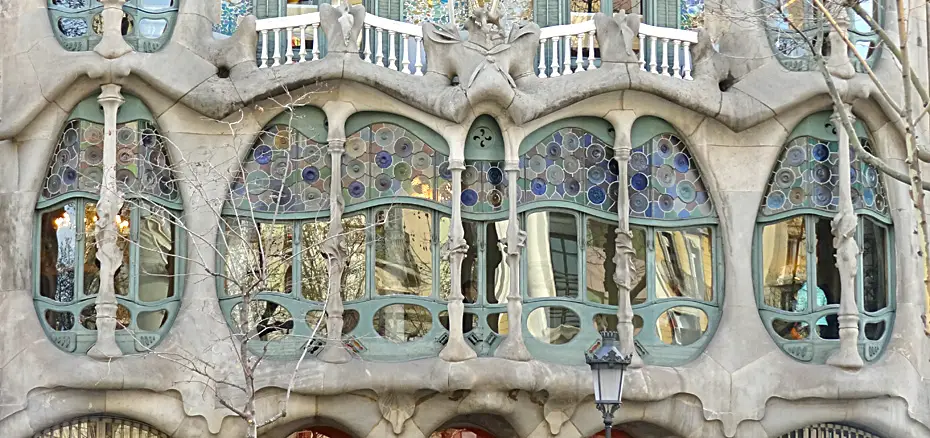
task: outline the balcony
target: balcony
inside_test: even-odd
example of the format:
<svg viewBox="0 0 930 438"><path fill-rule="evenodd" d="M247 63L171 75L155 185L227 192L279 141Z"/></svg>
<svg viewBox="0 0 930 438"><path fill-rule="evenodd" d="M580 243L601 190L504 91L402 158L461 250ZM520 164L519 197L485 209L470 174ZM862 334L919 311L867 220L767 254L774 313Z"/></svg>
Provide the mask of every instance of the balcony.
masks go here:
<svg viewBox="0 0 930 438"><path fill-rule="evenodd" d="M324 37L319 11L305 14L257 20L256 29L258 33L257 63L260 68L274 68L284 65L316 62L325 57L325 49L321 43ZM383 18L365 13L363 29L358 38L359 55L365 62L419 77L426 72L427 59L422 26ZM549 78L596 70L602 63L593 13L587 15L586 20L577 23L545 27L540 30L534 71L538 78ZM691 45L697 43L697 32L640 24L632 44L641 70L657 74L690 81L692 69Z"/></svg>

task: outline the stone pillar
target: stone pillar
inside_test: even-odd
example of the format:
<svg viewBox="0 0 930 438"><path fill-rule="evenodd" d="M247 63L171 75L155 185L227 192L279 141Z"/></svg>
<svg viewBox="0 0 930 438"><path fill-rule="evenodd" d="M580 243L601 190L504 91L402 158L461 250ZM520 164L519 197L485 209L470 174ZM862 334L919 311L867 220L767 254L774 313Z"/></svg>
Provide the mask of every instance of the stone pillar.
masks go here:
<svg viewBox="0 0 930 438"><path fill-rule="evenodd" d="M847 46L844 40L848 35L848 30L849 21L847 11L845 7L834 7L831 13L836 22L839 32L835 29L831 29L828 37L830 44L830 54L827 60L828 71L834 76L845 79L850 79L854 77L856 72L850 60ZM843 129L837 121L836 125L838 131Z"/></svg>
<svg viewBox="0 0 930 438"><path fill-rule="evenodd" d="M96 256L100 263L99 276L99 290L95 302L97 333L97 342L88 352L89 356L98 359L106 359L123 356L121 351L115 340L117 302L115 294L114 275L122 263L123 255L117 243L120 236L114 218L119 212L123 202L121 192L116 179L116 148L117 110L124 101L120 93L121 86L113 84L102 85L98 102L102 105L104 114L104 131L103 174L100 189L100 196L96 209L98 219L95 224Z"/></svg>
<svg viewBox="0 0 930 438"><path fill-rule="evenodd" d="M614 145L615 157L618 163L618 179L619 185L617 206L619 225L617 229L616 251L613 260L616 266L613 276L618 288L618 307L617 312L618 324L617 329L619 337L621 352L625 354L632 354L631 368L640 368L643 364L634 344L634 332L633 319L634 315L630 300L631 280L634 272L633 259L635 252L633 245L629 216L628 167L632 147L630 138L622 134L617 134ZM614 130L619 133L619 129Z"/></svg>
<svg viewBox="0 0 930 438"><path fill-rule="evenodd" d="M327 237L322 246L322 251L327 261L329 278L328 289L325 307L326 315L327 339L325 347L319 356L320 360L331 363L347 363L351 358L343 343L342 336L344 307L341 292L342 278L346 265L347 251L342 220L344 205L342 190L341 164L346 138L342 137L328 140L328 150L331 156L330 201L330 221Z"/></svg>
<svg viewBox="0 0 930 438"><path fill-rule="evenodd" d="M448 242L451 270L451 293L448 304L449 336L447 343L440 353L440 358L446 361L455 362L467 360L477 357L476 352L468 346L464 339L462 323L464 311L464 296L462 290L462 263L467 254L468 246L465 240L461 214L462 173L466 167L463 157L451 157L449 168L452 174L452 212L450 233ZM453 149L454 152L462 149Z"/></svg>
<svg viewBox="0 0 930 438"><path fill-rule="evenodd" d="M517 217L517 194L519 170L519 159L507 159L505 165L508 181L508 199L510 200L506 246L507 254L507 263L510 276L509 292L507 298L508 333L495 353L495 357L521 361L527 361L532 358L523 341L522 326L522 297L520 289L520 258L521 252L526 243L526 233L520 229Z"/></svg>
<svg viewBox="0 0 930 438"><path fill-rule="evenodd" d="M838 212L831 223L834 237L833 245L836 250L837 264L841 280L840 310L838 316L839 326L840 348L828 358L827 364L843 368L858 369L864 365L858 350L859 323L858 308L856 301L856 280L859 249L855 239L857 228L857 217L854 211L851 196L850 163L850 150L848 134L842 126L839 116L835 111L831 118L839 138L839 199ZM853 119L849 105L845 109L852 123Z"/></svg>
<svg viewBox="0 0 930 438"><path fill-rule="evenodd" d="M105 6L101 13L103 24L103 35L101 41L95 46L94 51L103 57L109 59L117 58L132 51L132 47L127 44L123 38L122 32L123 6L126 0L99 0ZM134 23L137 32L139 23Z"/></svg>

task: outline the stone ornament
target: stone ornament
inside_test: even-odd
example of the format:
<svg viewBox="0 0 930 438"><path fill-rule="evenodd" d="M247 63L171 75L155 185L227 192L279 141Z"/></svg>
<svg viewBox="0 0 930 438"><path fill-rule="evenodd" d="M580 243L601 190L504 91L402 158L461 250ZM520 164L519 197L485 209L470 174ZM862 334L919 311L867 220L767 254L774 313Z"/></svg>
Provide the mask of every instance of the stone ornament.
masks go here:
<svg viewBox="0 0 930 438"><path fill-rule="evenodd" d="M378 401L379 408L384 419L390 423L394 434L399 435L403 433L405 422L413 416L416 410L416 401L413 395L403 393L387 392L380 395Z"/></svg>
<svg viewBox="0 0 930 438"><path fill-rule="evenodd" d="M321 25L327 37L327 50L332 53L359 53L358 42L364 20L365 10L363 6L357 5L349 7L345 2L336 6L328 4L322 4L319 9L321 18Z"/></svg>
<svg viewBox="0 0 930 438"><path fill-rule="evenodd" d="M620 11L612 16L608 16L602 13L595 14L594 19L596 27L597 40L600 48L602 62L633 63L638 63L639 59L633 49L633 41L638 34L642 16L638 14L628 14L624 11Z"/></svg>
<svg viewBox="0 0 930 438"><path fill-rule="evenodd" d="M106 59L114 59L120 57L133 50L131 46L123 39L122 30L123 4L125 4L127 0L99 0L104 5L104 9L101 14L103 18L103 36L100 42L95 46L94 51Z"/></svg>

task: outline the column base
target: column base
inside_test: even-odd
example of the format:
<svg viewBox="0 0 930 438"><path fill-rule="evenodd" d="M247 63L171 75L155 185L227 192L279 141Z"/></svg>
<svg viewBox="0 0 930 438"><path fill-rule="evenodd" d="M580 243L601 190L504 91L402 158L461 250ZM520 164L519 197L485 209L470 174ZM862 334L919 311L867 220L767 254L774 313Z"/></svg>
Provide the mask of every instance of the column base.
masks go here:
<svg viewBox="0 0 930 438"><path fill-rule="evenodd" d="M523 341L522 336L515 336L512 334L508 334L502 343L496 350L494 356L500 358L517 361L528 361L533 358L527 349Z"/></svg>
<svg viewBox="0 0 930 438"><path fill-rule="evenodd" d="M438 356L443 360L449 362L459 362L477 358L477 353L470 347L468 345L463 338L459 337L454 338L450 337L447 343Z"/></svg>
<svg viewBox="0 0 930 438"><path fill-rule="evenodd" d="M88 351L87 355L92 358L99 360L107 360L124 356L118 345L114 342L98 342Z"/></svg>
<svg viewBox="0 0 930 438"><path fill-rule="evenodd" d="M341 364L349 362L351 360L351 356L342 343L334 344L330 340L318 356L318 359L324 362L329 363Z"/></svg>

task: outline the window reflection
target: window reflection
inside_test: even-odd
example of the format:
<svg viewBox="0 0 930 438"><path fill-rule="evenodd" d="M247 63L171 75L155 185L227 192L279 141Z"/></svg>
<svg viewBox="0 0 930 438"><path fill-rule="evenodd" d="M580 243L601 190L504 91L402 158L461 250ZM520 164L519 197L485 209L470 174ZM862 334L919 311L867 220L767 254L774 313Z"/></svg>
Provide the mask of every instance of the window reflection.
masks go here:
<svg viewBox="0 0 930 438"><path fill-rule="evenodd" d="M241 328L242 323L246 322L249 337L262 341L273 341L282 339L291 333L293 326L293 321L290 313L284 307L274 303L262 300L254 300L249 303L249 311L247 316L242 303L236 304L231 311L231 315L234 327L237 331Z"/></svg>
<svg viewBox="0 0 930 438"><path fill-rule="evenodd" d="M168 24L167 20L161 19L154 19L144 18L139 20L139 31L140 35L146 38L158 38L163 34Z"/></svg>
<svg viewBox="0 0 930 438"><path fill-rule="evenodd" d="M578 236L575 215L556 212L535 212L527 216L526 221L527 242L526 246L527 262L527 286L531 298L549 297L565 297L576 298L578 289Z"/></svg>
<svg viewBox="0 0 930 438"><path fill-rule="evenodd" d="M227 277L227 292L233 295L263 291L284 293L289 291L291 287L292 234L290 224L277 224L245 221L241 222L237 219L230 219L227 224L225 240L227 247L226 261Z"/></svg>
<svg viewBox="0 0 930 438"><path fill-rule="evenodd" d="M805 311L807 308L798 308L798 293L807 283L807 250L805 222L804 217L794 217L787 220L763 227L762 241L763 263L762 267L763 285L763 298L766 305L782 310L791 311Z"/></svg>
<svg viewBox="0 0 930 438"><path fill-rule="evenodd" d="M840 275L837 268L836 251L833 244L833 237L831 219L818 217L815 223L816 246L817 286L817 301L813 309L829 304L839 304L840 296ZM826 303L821 302L825 299Z"/></svg>
<svg viewBox="0 0 930 438"><path fill-rule="evenodd" d="M878 225L872 219L862 216L862 225L863 240L861 244L862 248L863 296L863 306L866 312L875 312L888 306L888 286L887 275L888 265L886 259L887 250L886 235L884 228Z"/></svg>
<svg viewBox="0 0 930 438"><path fill-rule="evenodd" d="M665 344L674 345L688 345L697 341L707 329L708 323L708 319L706 313L698 308L679 306L670 309L661 314L656 322L657 330L660 338Z"/></svg>
<svg viewBox="0 0 930 438"><path fill-rule="evenodd" d="M130 232L131 226L130 222L131 214L129 202L124 202L120 211L114 219L118 235L116 241L116 245L120 249L122 256L122 262L114 274L114 280L115 294L123 296L128 296L130 287L130 273L131 269L130 264L131 259L130 254L131 247ZM94 216L93 221L95 224L99 217ZM101 266L98 261L97 266Z"/></svg>
<svg viewBox="0 0 930 438"><path fill-rule="evenodd" d="M586 267L587 295L589 301L601 304L618 305L618 286L613 278L617 267L613 260L616 253L617 225L600 220L589 218L587 222ZM639 304L645 302L647 297L645 274L646 259L645 234L644 229L632 228L634 253L630 284L631 289L630 294L632 304Z"/></svg>
<svg viewBox="0 0 930 438"><path fill-rule="evenodd" d="M328 222L322 221L313 221L300 224L301 231L300 235L301 269L301 290L304 298L313 301L321 302L325 301L328 289L329 278L327 261L323 254L323 244L327 237L328 229Z"/></svg>
<svg viewBox="0 0 930 438"><path fill-rule="evenodd" d="M567 343L577 335L581 331L580 320L577 314L569 309L564 307L541 307L531 311L527 318L527 327L530 333L538 340L545 343L553 345L559 345Z"/></svg>
<svg viewBox="0 0 930 438"><path fill-rule="evenodd" d="M377 333L384 338L391 341L400 343L413 341L422 338L432 329L432 316L426 308L418 305L408 304L392 304L379 309L373 319L373 325Z"/></svg>
<svg viewBox="0 0 930 438"><path fill-rule="evenodd" d="M486 250L486 268L483 272L485 276L485 293L488 304L504 303L509 290L510 276L506 261L505 245L506 239L506 234L509 223L508 221L498 221L500 222L486 224L485 234L486 238L485 246Z"/></svg>
<svg viewBox="0 0 930 438"><path fill-rule="evenodd" d="M395 207L377 212L376 237L376 256L375 271L376 289L380 295L402 294L409 295L430 296L432 292L432 268L433 264L432 231L432 213L427 211Z"/></svg>
<svg viewBox="0 0 930 438"><path fill-rule="evenodd" d="M41 225L40 282L40 295L60 302L71 302L74 298L76 251L76 219L76 205L73 201L58 208L42 213L40 220Z"/></svg>
<svg viewBox="0 0 930 438"><path fill-rule="evenodd" d="M368 271L366 265L366 237L367 231L365 215L355 215L343 219L342 224L347 250L347 265L343 272L342 285L343 299L347 301L362 300L366 295L366 275Z"/></svg>
<svg viewBox="0 0 930 438"><path fill-rule="evenodd" d="M788 340L798 340L807 339L810 334L810 327L808 323L803 321L790 321L776 318L772 322L772 328L781 338Z"/></svg>
<svg viewBox="0 0 930 438"><path fill-rule="evenodd" d="M713 299L712 283L713 275L713 268L711 234L709 228L696 228L672 231L657 230L655 235L656 257L656 299L683 297L709 301Z"/></svg>

